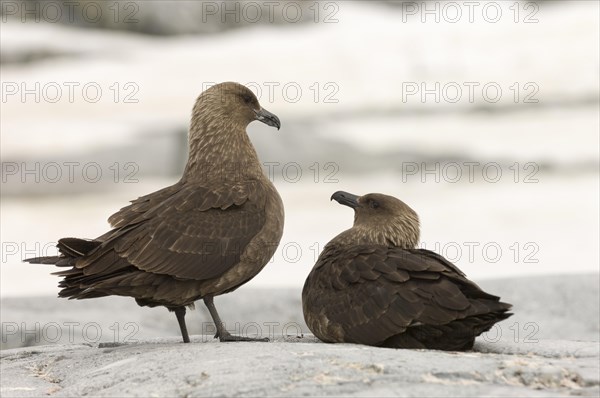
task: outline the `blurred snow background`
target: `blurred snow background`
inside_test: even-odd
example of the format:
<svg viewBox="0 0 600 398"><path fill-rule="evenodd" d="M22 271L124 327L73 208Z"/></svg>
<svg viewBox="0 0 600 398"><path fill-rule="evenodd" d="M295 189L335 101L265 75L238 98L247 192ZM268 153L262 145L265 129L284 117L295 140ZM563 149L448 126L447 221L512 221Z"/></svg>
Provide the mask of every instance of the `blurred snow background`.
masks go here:
<svg viewBox="0 0 600 398"><path fill-rule="evenodd" d="M352 211L328 201L336 189L355 193L382 192L400 197L422 216L422 246L436 250L454 262L473 279L599 271L599 4L588 1L489 2L454 2L452 7L443 2L230 2L228 14L220 2L79 2L71 18L62 2L1 1L0 43L2 96L0 121L2 170L1 217L2 264L0 268L2 296L55 294L57 281L50 267L20 263L22 258L56 253L53 245L61 236L96 237L108 229L107 218L130 200L177 181L186 158L186 131L193 100L210 84L232 79L255 89L262 105L282 119L281 132L255 122L248 131L286 206L286 228L280 247L269 266L247 285L254 287L300 287L324 244L352 223Z"/></svg>

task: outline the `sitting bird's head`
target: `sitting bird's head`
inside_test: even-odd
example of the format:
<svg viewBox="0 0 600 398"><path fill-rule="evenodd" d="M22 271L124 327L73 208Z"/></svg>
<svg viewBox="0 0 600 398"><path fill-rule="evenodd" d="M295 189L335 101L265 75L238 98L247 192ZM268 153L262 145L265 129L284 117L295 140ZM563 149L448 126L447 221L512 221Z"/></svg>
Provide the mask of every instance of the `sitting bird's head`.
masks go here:
<svg viewBox="0 0 600 398"><path fill-rule="evenodd" d="M418 214L402 201L394 197L378 193L371 193L360 196L341 191L337 191L330 198L341 204L353 208L355 213L353 227L338 236L340 244L376 244L409 248L415 248L418 244L420 231Z"/></svg>

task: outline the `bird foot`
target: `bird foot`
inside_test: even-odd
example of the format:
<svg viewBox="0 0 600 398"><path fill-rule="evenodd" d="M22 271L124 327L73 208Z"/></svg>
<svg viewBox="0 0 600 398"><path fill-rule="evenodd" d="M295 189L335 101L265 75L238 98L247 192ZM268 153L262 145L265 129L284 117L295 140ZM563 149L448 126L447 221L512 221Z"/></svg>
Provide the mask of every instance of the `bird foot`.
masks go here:
<svg viewBox="0 0 600 398"><path fill-rule="evenodd" d="M219 337L220 342L237 342L241 341L246 342L269 342L269 338L253 338L234 335L232 335L229 333L224 333L223 336L216 335L215 337Z"/></svg>

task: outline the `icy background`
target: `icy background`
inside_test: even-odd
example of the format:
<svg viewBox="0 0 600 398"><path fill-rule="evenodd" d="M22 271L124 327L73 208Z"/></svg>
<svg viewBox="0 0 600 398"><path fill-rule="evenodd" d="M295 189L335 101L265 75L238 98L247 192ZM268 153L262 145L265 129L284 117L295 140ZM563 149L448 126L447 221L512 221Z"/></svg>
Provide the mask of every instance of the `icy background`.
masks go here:
<svg viewBox="0 0 600 398"><path fill-rule="evenodd" d="M0 295L5 296L55 294L57 281L48 266L21 264L21 258L54 254L53 244L62 236L95 237L108 230L107 217L131 200L177 181L186 157L186 130L193 101L208 84L230 80L254 87L262 105L282 119L280 132L258 123L250 124L249 133L286 206L286 231L274 259L247 287L300 287L324 244L352 223L351 211L328 200L337 189L355 193L382 192L399 197L421 214L422 246L441 252L474 279L589 272L599 271L599 3L586 1L520 3L517 23L510 2L499 2L503 15L497 23L487 23L478 7L471 24L465 14L457 23L411 13L400 4L349 1L320 3L317 18L313 2L303 2L304 18L295 24L281 17L282 3L274 8L277 21L223 25L203 23L201 11L190 3L139 2L136 22L130 25L20 22L19 16L2 14L0 38L2 96L0 125L2 166ZM433 95L410 94L410 89L433 88L440 83L439 100ZM491 101L496 86L503 90L496 103ZM462 89L462 96L454 103L456 85ZM474 85L473 100L469 100L468 84ZM38 93L23 95L23 87ZM483 94L485 84L494 86Z"/></svg>

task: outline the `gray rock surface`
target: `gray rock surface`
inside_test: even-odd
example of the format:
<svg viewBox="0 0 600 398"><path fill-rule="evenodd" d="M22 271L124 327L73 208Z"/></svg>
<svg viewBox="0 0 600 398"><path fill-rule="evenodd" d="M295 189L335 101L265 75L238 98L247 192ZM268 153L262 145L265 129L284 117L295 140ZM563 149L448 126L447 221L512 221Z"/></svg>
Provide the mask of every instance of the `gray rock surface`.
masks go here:
<svg viewBox="0 0 600 398"><path fill-rule="evenodd" d="M303 321L299 289L241 289L234 294L218 297L217 302L228 329L237 334L270 336L270 343L219 343L213 338L214 328L203 305L198 302L198 313L190 312L188 324L192 338L192 344L181 344L175 317L163 309L139 308L132 299L116 297L84 301L73 301L51 298L2 298L2 341L4 350L0 351L1 396L179 396L393 396L598 396L600 377L598 274L478 281L484 289L514 304L515 315L477 339L474 351L462 353L427 350L398 350L346 344L334 345L321 343L309 333Z"/></svg>
<svg viewBox="0 0 600 398"><path fill-rule="evenodd" d="M68 343L131 342L156 338L178 336L179 330L174 315L162 308L140 308L133 299L122 297L112 297L90 300L67 300L54 297L11 297L2 299L0 316L2 323L0 347L5 349L38 345ZM582 274L475 281L485 290L512 304L514 315L507 320L498 324L482 338L492 342L502 339L509 339L515 342L536 342L541 339L598 341L600 334L600 294L598 274ZM261 289L241 288L231 295L218 296L215 300L227 328L233 333L259 333L265 335L288 333L308 334L309 330L304 322L301 305L301 289ZM203 302L198 302L195 310L188 313L188 327L191 334L214 334L214 326Z"/></svg>
<svg viewBox="0 0 600 398"><path fill-rule="evenodd" d="M173 396L299 396L304 395L391 396L599 396L599 343L546 340L532 344L508 342L478 343L473 352L462 353L421 350L397 350L345 344L335 345L321 343L311 336L293 336L277 337L270 343L219 343L192 337L192 344L182 344L175 338L158 339L132 344L101 346L75 345L58 345L2 351L2 396Z"/></svg>

